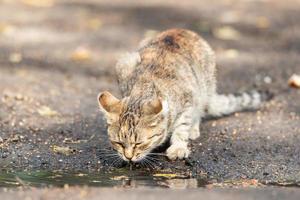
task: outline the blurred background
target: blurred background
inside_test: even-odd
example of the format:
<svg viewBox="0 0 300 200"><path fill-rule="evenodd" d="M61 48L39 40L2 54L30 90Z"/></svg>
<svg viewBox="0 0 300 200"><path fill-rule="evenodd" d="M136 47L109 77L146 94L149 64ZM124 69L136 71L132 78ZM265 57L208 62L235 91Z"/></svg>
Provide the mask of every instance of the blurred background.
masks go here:
<svg viewBox="0 0 300 200"><path fill-rule="evenodd" d="M217 120L205 122L201 129L202 137L193 143L193 152L192 157L195 161L192 167L188 167L178 161L179 169L184 171L188 168L208 176L227 179L252 178L260 180L287 180L300 181L300 148L300 127L299 118L300 114L299 91L288 86L287 81L294 73L300 73L300 6L298 0L187 0L183 1L159 0L146 1L134 0L0 0L0 157L0 168L33 169L79 169L100 170L104 165L99 160L98 150L108 145L105 130L105 125L98 110L96 96L100 91L108 90L120 97L115 76L114 67L117 59L122 53L135 50L141 40L145 37L170 28L187 28L199 33L210 43L217 56L219 91L225 93L249 90L254 88L271 90L275 94L275 98L263 107L261 111L250 113L243 113Z"/></svg>

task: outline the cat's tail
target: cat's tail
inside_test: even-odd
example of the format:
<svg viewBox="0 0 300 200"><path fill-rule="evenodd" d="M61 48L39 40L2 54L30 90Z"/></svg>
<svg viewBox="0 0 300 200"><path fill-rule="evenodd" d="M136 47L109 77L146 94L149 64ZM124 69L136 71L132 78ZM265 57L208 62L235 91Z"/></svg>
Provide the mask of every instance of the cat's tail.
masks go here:
<svg viewBox="0 0 300 200"><path fill-rule="evenodd" d="M208 101L207 114L210 117L218 117L231 114L235 112L242 111L257 110L261 106L263 102L267 101L273 98L273 94L268 91L259 91L253 90L253 91L241 93L239 94L230 94L226 95L222 94L217 94L211 97L209 103Z"/></svg>

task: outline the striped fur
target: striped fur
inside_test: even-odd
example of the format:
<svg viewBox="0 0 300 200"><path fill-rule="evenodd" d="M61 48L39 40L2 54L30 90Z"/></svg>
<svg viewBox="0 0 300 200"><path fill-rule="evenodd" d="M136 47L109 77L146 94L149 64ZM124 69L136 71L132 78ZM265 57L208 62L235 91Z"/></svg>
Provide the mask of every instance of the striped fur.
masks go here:
<svg viewBox="0 0 300 200"><path fill-rule="evenodd" d="M143 45L135 52L127 54L120 59L116 66L116 70L121 91L124 97L120 100L107 92L99 94L99 104L102 111L104 112L108 122L108 134L114 148L124 160L136 162L143 159L152 150L170 138L171 145L167 150L167 155L170 159L183 158L188 157L189 153L188 144L188 139L195 139L200 136L199 128L201 120L205 115L218 116L227 115L237 111L241 111L247 109L257 109L263 101L262 97L259 92L246 93L239 95L221 95L216 93L215 62L215 58L214 53L208 44L199 36L195 33L187 30L179 29L172 29L161 33L153 38L144 40Z"/></svg>

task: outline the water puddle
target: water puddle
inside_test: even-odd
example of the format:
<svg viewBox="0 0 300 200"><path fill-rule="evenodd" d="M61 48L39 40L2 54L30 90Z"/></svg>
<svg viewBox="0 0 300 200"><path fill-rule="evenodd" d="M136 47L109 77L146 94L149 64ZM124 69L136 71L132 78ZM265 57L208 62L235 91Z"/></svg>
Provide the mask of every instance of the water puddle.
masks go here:
<svg viewBox="0 0 300 200"><path fill-rule="evenodd" d="M255 179L228 180L217 182L199 177L193 178L181 174L163 173L156 173L140 170L130 170L123 168L121 169L116 169L112 171L87 173L85 172L74 172L52 171L42 171L20 172L14 172L0 171L0 187L10 188L21 187L57 187L80 186L105 187L114 188L166 188L181 189L205 187L205 188L218 187L237 187L235 188L246 187L273 186L278 187L300 187L300 182L260 182Z"/></svg>
<svg viewBox="0 0 300 200"><path fill-rule="evenodd" d="M157 187L164 188L193 188L204 187L209 183L206 181L201 179L191 178L179 175L173 174L155 174L149 172L141 171L136 170L132 171L122 169L108 172L89 173L85 173L55 172L46 171L24 172L0 172L0 187L16 187L20 186L39 187L53 187L80 186L110 187L131 188L153 188Z"/></svg>

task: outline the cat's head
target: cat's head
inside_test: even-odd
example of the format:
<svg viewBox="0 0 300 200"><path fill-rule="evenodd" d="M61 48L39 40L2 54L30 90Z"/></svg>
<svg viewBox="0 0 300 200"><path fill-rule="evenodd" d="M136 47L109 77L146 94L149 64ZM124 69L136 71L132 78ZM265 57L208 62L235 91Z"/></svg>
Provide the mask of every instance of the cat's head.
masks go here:
<svg viewBox="0 0 300 200"><path fill-rule="evenodd" d="M113 147L124 160L127 161L137 162L141 160L156 147L163 143L167 136L167 122L166 115L168 112L168 107L167 103L158 97L155 97L148 100L136 101L133 102L128 96L120 100L108 92L103 92L98 95L98 100L101 111L103 112L106 118L108 126L108 132L109 138Z"/></svg>

